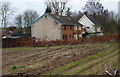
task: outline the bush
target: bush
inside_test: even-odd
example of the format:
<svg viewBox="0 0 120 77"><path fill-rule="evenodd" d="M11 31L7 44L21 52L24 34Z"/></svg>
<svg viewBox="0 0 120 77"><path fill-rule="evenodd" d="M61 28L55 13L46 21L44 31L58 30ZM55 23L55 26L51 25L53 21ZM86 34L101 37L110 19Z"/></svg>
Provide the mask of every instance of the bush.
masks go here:
<svg viewBox="0 0 120 77"><path fill-rule="evenodd" d="M34 41L37 39L33 38L29 37L30 38L26 38L12 39L3 39L3 43L1 44L3 44L3 48L14 47L25 47L23 46L34 47L32 46L37 47L43 47L48 46L63 45L69 45L80 44L89 43L104 42L119 41L120 39L120 34L111 34L113 35L108 35L97 37L86 38L82 38L78 40L69 40L67 41L63 40L49 41L43 40L45 41L36 41L38 42Z"/></svg>

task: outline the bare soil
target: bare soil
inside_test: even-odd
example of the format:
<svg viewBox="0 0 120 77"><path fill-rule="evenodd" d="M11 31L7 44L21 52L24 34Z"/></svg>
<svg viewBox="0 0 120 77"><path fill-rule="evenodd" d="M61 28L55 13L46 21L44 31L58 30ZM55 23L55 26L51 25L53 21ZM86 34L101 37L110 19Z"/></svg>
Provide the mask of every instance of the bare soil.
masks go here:
<svg viewBox="0 0 120 77"><path fill-rule="evenodd" d="M102 43L98 44L86 44L82 45L66 46L50 47L42 48L26 49L3 49L3 75L25 74L26 75L36 75L41 74L54 69L64 65L65 64L75 61L93 54L104 50L110 47L110 45ZM13 71L12 67L15 66L18 68L14 70ZM20 68L20 67L24 66L25 66L24 68Z"/></svg>

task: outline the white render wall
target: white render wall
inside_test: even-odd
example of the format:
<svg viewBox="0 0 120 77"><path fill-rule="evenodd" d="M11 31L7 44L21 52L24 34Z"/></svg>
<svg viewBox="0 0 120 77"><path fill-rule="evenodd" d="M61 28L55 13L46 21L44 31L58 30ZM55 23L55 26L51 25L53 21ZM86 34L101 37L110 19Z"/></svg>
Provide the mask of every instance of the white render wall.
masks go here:
<svg viewBox="0 0 120 77"><path fill-rule="evenodd" d="M95 31L94 25L96 25L88 19L84 14L82 17L78 22L81 23L86 30L86 31L90 33L94 33ZM87 27L91 27L89 29L85 28Z"/></svg>
<svg viewBox="0 0 120 77"><path fill-rule="evenodd" d="M42 18L32 25L31 30L32 37L33 37L43 40L49 40L47 41L54 40L61 39L61 25L60 24L56 24L56 22L50 17L48 15L46 19L44 15Z"/></svg>

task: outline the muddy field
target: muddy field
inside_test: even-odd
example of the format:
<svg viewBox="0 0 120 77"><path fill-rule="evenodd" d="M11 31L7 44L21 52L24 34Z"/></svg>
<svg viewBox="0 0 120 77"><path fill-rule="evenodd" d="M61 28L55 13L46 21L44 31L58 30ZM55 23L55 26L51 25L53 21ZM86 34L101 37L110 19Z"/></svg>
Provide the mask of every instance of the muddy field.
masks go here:
<svg viewBox="0 0 120 77"><path fill-rule="evenodd" d="M90 44L76 45L57 46L52 47L48 47L40 48L42 47L32 48L19 48L13 49L11 48L7 49L3 49L3 74L6 75L16 75L20 74L29 75L36 75L43 74L47 72L51 71L65 65L66 64L79 60L86 57L102 51L105 51L107 49L114 49L113 46L113 44L105 43L98 43L94 44ZM77 67L79 65L77 65L73 67ZM66 71L67 73L67 70L63 70ZM84 64L83 62L82 64Z"/></svg>

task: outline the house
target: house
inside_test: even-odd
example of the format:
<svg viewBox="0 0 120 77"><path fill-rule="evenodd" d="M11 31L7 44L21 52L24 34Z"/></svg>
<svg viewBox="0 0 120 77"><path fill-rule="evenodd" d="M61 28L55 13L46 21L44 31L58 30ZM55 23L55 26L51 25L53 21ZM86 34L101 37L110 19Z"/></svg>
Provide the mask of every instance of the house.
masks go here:
<svg viewBox="0 0 120 77"><path fill-rule="evenodd" d="M11 27L3 28L4 29L0 28L2 31L2 39L9 38L14 38L12 39L17 38L32 37L31 36L31 34L21 33L23 34L19 33L20 34L16 33L15 34L15 29L17 29L13 26L9 26Z"/></svg>
<svg viewBox="0 0 120 77"><path fill-rule="evenodd" d="M3 40L5 38L11 37L11 36L13 33L14 32L6 29L2 29L2 36Z"/></svg>
<svg viewBox="0 0 120 77"><path fill-rule="evenodd" d="M74 19L70 17L70 15L65 16L61 16L58 14L58 10L57 9L56 14L54 14L46 13L36 20L31 27L31 36L37 38L41 40L49 40L47 41L54 40L77 40L81 38L82 36L82 32L84 32L84 29L82 27L83 25L79 23L80 22L74 20Z"/></svg>
<svg viewBox="0 0 120 77"><path fill-rule="evenodd" d="M99 22L96 20L98 19L96 19L91 16L86 13L88 12L85 12L83 16L80 18L78 22L81 23L86 30L87 33L91 34L95 34L99 36L102 36L103 34L103 33L100 26Z"/></svg>

